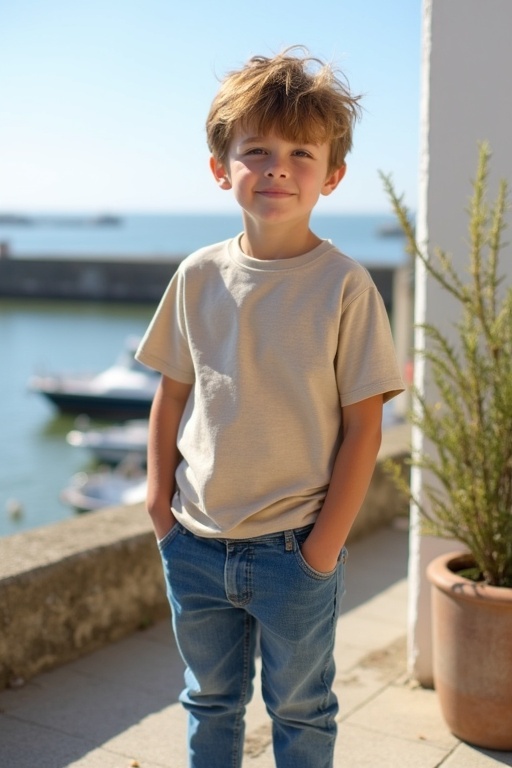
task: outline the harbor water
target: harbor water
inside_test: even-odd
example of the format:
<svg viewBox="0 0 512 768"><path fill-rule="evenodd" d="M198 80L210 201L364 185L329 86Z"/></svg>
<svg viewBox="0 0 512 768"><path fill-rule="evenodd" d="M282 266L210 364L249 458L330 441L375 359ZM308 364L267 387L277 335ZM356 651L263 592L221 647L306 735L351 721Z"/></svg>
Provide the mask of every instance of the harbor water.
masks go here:
<svg viewBox="0 0 512 768"><path fill-rule="evenodd" d="M122 349L126 336L143 334L155 307L113 307L104 305L5 301L0 303L0 342L2 350L0 397L0 422L2 426L0 445L0 535L6 535L70 517L74 512L63 504L59 497L61 491L74 473L92 468L90 456L80 449L69 446L64 438L74 425L74 417L60 415L43 397L29 390L28 379L36 373L95 373L111 365Z"/></svg>
<svg viewBox="0 0 512 768"><path fill-rule="evenodd" d="M0 371L0 535L4 536L68 518L77 514L61 501L60 494L74 473L92 468L91 458L86 452L68 445L65 436L75 425L73 417L60 415L43 397L29 390L28 381L33 374L97 372L111 365L122 349L127 336L142 336L156 306L109 305L98 303L79 303L6 300L0 301L0 344L2 352ZM189 216L187 228L179 217L156 217L134 223L94 227L79 222L67 227L61 222L0 226L0 241L9 241L13 256L67 253L110 256L124 253L140 257L149 254L186 254L199 245L229 236L239 229L238 218L232 217L195 217L194 227ZM345 230L346 251L364 262L375 264L399 263L403 258L403 248L399 239L377 236L376 227L389 222L389 217L347 217L343 228L341 220L329 232L328 222L318 233L331 238L341 246ZM137 230L130 250L124 226ZM175 238L168 218L174 219Z"/></svg>

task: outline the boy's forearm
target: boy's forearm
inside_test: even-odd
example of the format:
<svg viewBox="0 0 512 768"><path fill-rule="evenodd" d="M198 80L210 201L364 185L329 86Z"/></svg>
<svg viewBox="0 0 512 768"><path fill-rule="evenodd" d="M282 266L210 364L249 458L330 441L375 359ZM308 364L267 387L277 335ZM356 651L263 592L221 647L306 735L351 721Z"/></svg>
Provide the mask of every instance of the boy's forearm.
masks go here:
<svg viewBox="0 0 512 768"><path fill-rule="evenodd" d="M155 395L151 411L149 423L147 466L148 485L146 503L157 537L160 538L168 532L174 523L174 518L171 511L171 501L175 488L175 472L180 459L177 443L178 429L188 394L186 385L175 387L164 378Z"/></svg>
<svg viewBox="0 0 512 768"><path fill-rule="evenodd" d="M349 429L339 450L335 463L328 491L322 508L310 535L302 547L302 553L309 564L318 571L327 572L335 567L339 554L347 539L350 530L364 501L373 473L381 441L381 428L379 422L362 429Z"/></svg>

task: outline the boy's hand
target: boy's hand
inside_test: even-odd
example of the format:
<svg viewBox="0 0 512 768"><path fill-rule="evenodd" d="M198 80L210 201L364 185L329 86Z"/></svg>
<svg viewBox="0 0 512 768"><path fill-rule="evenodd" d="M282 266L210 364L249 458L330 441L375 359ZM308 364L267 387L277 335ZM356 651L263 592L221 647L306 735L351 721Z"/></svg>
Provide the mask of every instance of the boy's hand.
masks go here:
<svg viewBox="0 0 512 768"><path fill-rule="evenodd" d="M157 540L162 540L174 526L176 522L175 518L168 506L166 510L157 514L153 508L151 515L154 529Z"/></svg>
<svg viewBox="0 0 512 768"><path fill-rule="evenodd" d="M315 570L321 573L327 573L333 571L336 567L339 555L339 551L335 552L325 552L325 549L319 547L313 536L313 539L311 533L301 546L301 551L302 555L308 564Z"/></svg>

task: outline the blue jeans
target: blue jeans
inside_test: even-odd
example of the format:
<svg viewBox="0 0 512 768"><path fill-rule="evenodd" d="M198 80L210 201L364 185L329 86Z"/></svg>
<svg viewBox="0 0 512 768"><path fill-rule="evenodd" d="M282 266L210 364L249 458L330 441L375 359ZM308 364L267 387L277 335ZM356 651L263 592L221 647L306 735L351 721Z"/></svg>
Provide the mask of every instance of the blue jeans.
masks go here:
<svg viewBox="0 0 512 768"><path fill-rule="evenodd" d="M238 768L242 765L245 709L252 695L256 647L258 637L262 664L262 694L272 722L274 754L277 768L332 768L336 732L337 699L332 690L335 668L333 654L336 624L343 590L343 574L346 550L342 551L336 568L328 574L316 572L302 557L300 546L312 527L244 540L223 540L197 537L177 523L159 543L172 613L173 627L178 647L186 665L185 684L180 700L189 714L189 768Z"/></svg>

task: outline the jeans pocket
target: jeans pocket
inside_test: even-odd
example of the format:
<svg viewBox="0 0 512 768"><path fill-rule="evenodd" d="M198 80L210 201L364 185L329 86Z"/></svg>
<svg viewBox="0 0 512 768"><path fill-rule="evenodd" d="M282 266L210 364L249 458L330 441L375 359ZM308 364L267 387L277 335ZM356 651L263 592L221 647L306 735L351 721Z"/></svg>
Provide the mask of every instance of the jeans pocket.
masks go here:
<svg viewBox="0 0 512 768"><path fill-rule="evenodd" d="M176 521L169 531L165 534L163 538L157 541L158 548L162 554L170 544L180 532L182 526Z"/></svg>
<svg viewBox="0 0 512 768"><path fill-rule="evenodd" d="M325 572L318 571L309 564L304 557L301 550L301 545L307 536L307 532L305 535L298 535L294 533L295 545L295 556L302 571L308 576L318 581L327 581L335 575L340 565L340 558L336 565L332 570Z"/></svg>

